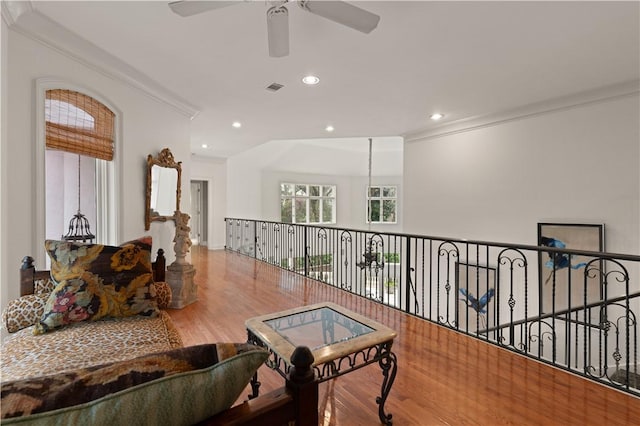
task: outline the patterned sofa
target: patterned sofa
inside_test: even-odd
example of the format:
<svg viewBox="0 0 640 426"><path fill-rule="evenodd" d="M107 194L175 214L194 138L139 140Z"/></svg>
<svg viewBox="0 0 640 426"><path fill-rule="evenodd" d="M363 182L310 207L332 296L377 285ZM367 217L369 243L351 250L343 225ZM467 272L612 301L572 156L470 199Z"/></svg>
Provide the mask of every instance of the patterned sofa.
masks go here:
<svg viewBox="0 0 640 426"><path fill-rule="evenodd" d="M49 292L23 296L18 299L11 301L3 313L3 326L10 334L3 340L0 373L1 382L20 380L24 378L56 373L76 368L102 364L106 361L120 361L155 352L159 352L182 347L182 341L167 312L163 309L154 317L133 316L124 318L106 318L96 321L74 323L53 332L34 336L35 325L42 315ZM164 282L154 284L163 301L158 304L160 308L166 308L171 295L170 287Z"/></svg>
<svg viewBox="0 0 640 426"><path fill-rule="evenodd" d="M110 361L118 361L152 353L183 347L180 336L165 309L171 301L171 291L167 283L154 281L153 266L163 263L162 253L159 261L151 264L151 238L146 238L125 243L117 247L78 244L48 240L44 245L51 259L51 271L41 271L36 274L29 258L25 258L21 270L22 282L21 297L8 303L2 317L2 327L11 334L3 340L0 374L2 382L55 373L75 368L95 365ZM131 258L120 262L126 266L113 263L110 258ZM31 286L25 285L31 275Z"/></svg>
<svg viewBox="0 0 640 426"><path fill-rule="evenodd" d="M268 355L267 350L245 343L220 343L185 347L165 308L171 302L171 290L166 283L154 279L163 279L164 261L161 250L155 263L151 264L151 242L149 237L117 246L85 245L56 241L46 241L45 246L51 259L51 271L36 271L28 259L21 268L21 297L10 302L2 315L2 325L10 334L2 343L0 376L1 384L0 412L2 424L67 425L71 424L174 425L209 424L286 424L292 420L301 425L317 425L317 384L308 379L311 361L306 360L296 368L301 379L288 380L285 387L232 407Z"/></svg>

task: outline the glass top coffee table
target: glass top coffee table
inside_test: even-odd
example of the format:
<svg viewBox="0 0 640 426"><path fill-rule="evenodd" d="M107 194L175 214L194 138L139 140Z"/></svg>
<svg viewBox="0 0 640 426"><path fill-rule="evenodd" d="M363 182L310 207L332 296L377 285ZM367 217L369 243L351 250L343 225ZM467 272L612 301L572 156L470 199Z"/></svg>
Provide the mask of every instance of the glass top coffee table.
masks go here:
<svg viewBox="0 0 640 426"><path fill-rule="evenodd" d="M333 303L325 302L252 318L245 322L249 342L265 347L270 351L271 355L267 363L269 367L277 371L286 378L292 366L291 357L296 347L305 346L309 348L314 358L313 367L318 382L322 382L339 376L376 362L382 368L383 378L381 394L376 401L379 406L379 417L384 424L391 424L391 414L384 414L384 406L397 372L397 359L391 348L396 332L383 325ZM253 397L258 395L259 383L256 376L252 382Z"/></svg>

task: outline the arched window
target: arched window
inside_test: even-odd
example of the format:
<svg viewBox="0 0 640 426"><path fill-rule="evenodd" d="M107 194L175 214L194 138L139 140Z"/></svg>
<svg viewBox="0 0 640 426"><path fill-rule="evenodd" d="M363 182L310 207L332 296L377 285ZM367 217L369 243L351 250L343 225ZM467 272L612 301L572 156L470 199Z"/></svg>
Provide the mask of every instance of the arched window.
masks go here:
<svg viewBox="0 0 640 426"><path fill-rule="evenodd" d="M104 241L110 237L103 234L106 210L97 206L103 206L105 201L98 192L100 186L103 164L111 163L114 157L114 132L115 114L104 104L92 97L77 91L55 88L44 91L45 159L45 238L52 239L62 238L85 241L85 237L95 233L99 241ZM81 222L87 226L78 226Z"/></svg>
<svg viewBox="0 0 640 426"><path fill-rule="evenodd" d="M45 102L46 142L46 148L60 150L110 161L114 158L114 142L113 138L115 113L94 98L72 90L53 89L46 91Z"/></svg>

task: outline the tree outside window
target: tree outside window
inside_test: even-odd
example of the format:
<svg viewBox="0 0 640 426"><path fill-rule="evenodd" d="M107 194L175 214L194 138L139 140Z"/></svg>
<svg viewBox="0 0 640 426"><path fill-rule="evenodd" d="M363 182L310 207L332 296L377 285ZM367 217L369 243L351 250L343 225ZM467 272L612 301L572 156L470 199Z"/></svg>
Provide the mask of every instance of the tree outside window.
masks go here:
<svg viewBox="0 0 640 426"><path fill-rule="evenodd" d="M368 187L367 196L367 214L366 223L397 223L397 186L372 186Z"/></svg>
<svg viewBox="0 0 640 426"><path fill-rule="evenodd" d="M336 223L336 218L335 199L336 189L336 185L303 184L281 183L281 221L285 223L307 223L311 224L330 223Z"/></svg>

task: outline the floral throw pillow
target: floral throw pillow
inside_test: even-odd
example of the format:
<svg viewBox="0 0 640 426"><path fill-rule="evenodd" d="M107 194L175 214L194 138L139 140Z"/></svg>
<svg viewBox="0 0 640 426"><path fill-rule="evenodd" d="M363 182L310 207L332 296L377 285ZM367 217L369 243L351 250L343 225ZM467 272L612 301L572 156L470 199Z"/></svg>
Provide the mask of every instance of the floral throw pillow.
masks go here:
<svg viewBox="0 0 640 426"><path fill-rule="evenodd" d="M151 268L151 238L144 238L125 243L120 246L110 246L95 244L79 244L71 242L48 240L44 244L51 261L51 275L56 285L48 299L41 319L34 329L34 334L41 334L71 323L89 320L96 320L103 317L125 317L135 315L153 316L157 314L157 306Z"/></svg>

